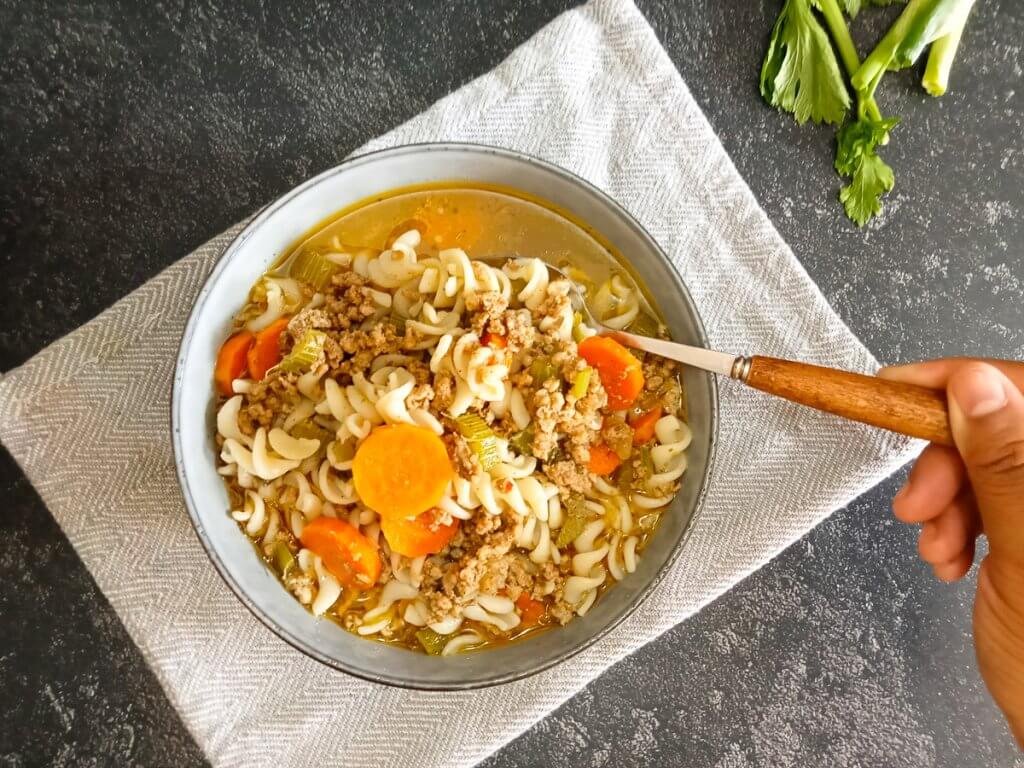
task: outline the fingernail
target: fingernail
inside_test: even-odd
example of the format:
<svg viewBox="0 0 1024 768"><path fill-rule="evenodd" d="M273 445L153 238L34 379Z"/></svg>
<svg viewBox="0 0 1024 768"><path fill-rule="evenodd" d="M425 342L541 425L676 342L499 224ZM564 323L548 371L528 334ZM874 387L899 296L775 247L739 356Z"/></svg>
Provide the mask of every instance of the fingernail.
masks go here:
<svg viewBox="0 0 1024 768"><path fill-rule="evenodd" d="M952 395L963 412L970 418L980 418L991 414L1006 406L1008 399L1003 382L1004 378L996 369L986 365L980 365L969 369L952 380Z"/></svg>

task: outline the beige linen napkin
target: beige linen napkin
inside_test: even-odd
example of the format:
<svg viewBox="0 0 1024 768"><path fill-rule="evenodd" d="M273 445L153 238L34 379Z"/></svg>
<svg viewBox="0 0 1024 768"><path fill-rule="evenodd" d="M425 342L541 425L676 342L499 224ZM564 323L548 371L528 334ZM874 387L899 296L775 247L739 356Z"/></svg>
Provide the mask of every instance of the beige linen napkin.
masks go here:
<svg viewBox="0 0 1024 768"><path fill-rule="evenodd" d="M463 766L473 764L544 716L612 664L696 611L912 456L911 442L792 407L725 382L722 387L720 443L716 471L704 508L683 556L639 611L605 639L570 661L531 679L484 691L438 694L379 687L326 668L293 650L251 616L215 573L191 528L176 483L168 424L172 370L179 338L193 299L217 257L239 229L235 228L202 246L91 321L0 380L0 437L29 477L119 615L202 748L216 765ZM876 363L829 307L752 197L644 18L628 0L597 0L558 18L496 68L364 149L431 140L464 140L512 147L561 164L607 191L634 213L671 256L703 314L713 346L728 350L751 351L870 371Z"/></svg>

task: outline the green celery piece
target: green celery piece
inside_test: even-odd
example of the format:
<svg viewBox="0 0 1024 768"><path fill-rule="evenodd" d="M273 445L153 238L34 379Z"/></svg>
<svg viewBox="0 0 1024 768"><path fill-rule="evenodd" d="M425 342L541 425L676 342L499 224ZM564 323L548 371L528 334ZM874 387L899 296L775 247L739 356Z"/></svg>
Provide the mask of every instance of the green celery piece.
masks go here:
<svg viewBox="0 0 1024 768"><path fill-rule="evenodd" d="M540 384L546 381L556 374L556 369L548 357L539 357L534 359L530 366L529 371L534 383Z"/></svg>
<svg viewBox="0 0 1024 768"><path fill-rule="evenodd" d="M840 174L851 177L851 182L840 190L840 198L850 219L861 226L881 212L881 195L894 187L894 175L892 170L876 153L876 148L899 122L899 118L888 118L877 121L865 119L849 122L840 129L835 167Z"/></svg>
<svg viewBox="0 0 1024 768"><path fill-rule="evenodd" d="M828 35L812 12L811 0L786 0L772 32L768 50L761 70L760 89L762 95L769 104L793 114L800 125L810 119L819 123L840 123L850 105L850 97Z"/></svg>
<svg viewBox="0 0 1024 768"><path fill-rule="evenodd" d="M573 318L572 335L575 342L580 343L585 337L582 327L583 318L582 317L582 313L578 312L574 312Z"/></svg>
<svg viewBox="0 0 1024 768"><path fill-rule="evenodd" d="M455 420L461 434L478 459L483 470L490 471L500 462L496 435L483 418L476 414L462 414Z"/></svg>
<svg viewBox="0 0 1024 768"><path fill-rule="evenodd" d="M587 394L592 373L592 369L588 367L576 373L571 389L569 394L578 400Z"/></svg>
<svg viewBox="0 0 1024 768"><path fill-rule="evenodd" d="M863 6L887 6L892 5L897 2L906 2L906 0L843 0L845 10L851 19L856 17Z"/></svg>
<svg viewBox="0 0 1024 768"><path fill-rule="evenodd" d="M829 30L835 47L838 52L848 75L852 76L859 68L861 64L856 48L837 0L813 0L815 7L820 11ZM858 93L858 114L873 120L881 120L881 113L872 95L862 96Z"/></svg>
<svg viewBox="0 0 1024 768"><path fill-rule="evenodd" d="M580 536L590 519L589 513L586 508L584 498L578 494L572 494L567 503L567 514L556 540L556 546L561 549L567 546Z"/></svg>
<svg viewBox="0 0 1024 768"><path fill-rule="evenodd" d="M890 69L900 69L912 65L918 58L926 46L962 26L975 0L911 0L892 26L851 79L854 88L860 93L873 94L884 72Z"/></svg>
<svg viewBox="0 0 1024 768"><path fill-rule="evenodd" d="M947 33L933 42L930 49L925 71L922 80L922 86L930 95L938 97L944 94L947 89L951 67L957 52L968 17L973 6L973 0L963 7L960 17L950 27Z"/></svg>
<svg viewBox="0 0 1024 768"><path fill-rule="evenodd" d="M416 631L415 635L428 655L440 656L449 638L436 632L428 627Z"/></svg>
<svg viewBox="0 0 1024 768"><path fill-rule="evenodd" d="M272 558L274 566L278 573L282 578L286 577L290 569L295 563L295 559L287 545L284 541L277 541L272 551Z"/></svg>
<svg viewBox="0 0 1024 768"><path fill-rule="evenodd" d="M301 338L296 341L291 351L274 368L293 373L304 373L310 370L322 356L328 335L321 330L307 329Z"/></svg>
<svg viewBox="0 0 1024 768"><path fill-rule="evenodd" d="M533 452L533 443L535 435L532 424L530 424L523 430L512 436L509 440L509 446L517 453L524 456L531 456Z"/></svg>

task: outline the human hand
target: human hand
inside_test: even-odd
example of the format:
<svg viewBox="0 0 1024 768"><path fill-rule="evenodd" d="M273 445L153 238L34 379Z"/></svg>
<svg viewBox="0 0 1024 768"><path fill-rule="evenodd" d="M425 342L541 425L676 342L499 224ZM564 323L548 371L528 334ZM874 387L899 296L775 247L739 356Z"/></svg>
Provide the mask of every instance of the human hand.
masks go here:
<svg viewBox="0 0 1024 768"><path fill-rule="evenodd" d="M957 449L931 444L922 452L893 503L895 516L903 522L922 524L918 551L942 581L962 579L973 563L977 535L985 533L990 549L979 570L973 620L975 645L980 672L997 704L1002 708L1019 743L1024 747L1024 363L962 359L949 359L883 369L880 377L947 390L950 423Z"/></svg>

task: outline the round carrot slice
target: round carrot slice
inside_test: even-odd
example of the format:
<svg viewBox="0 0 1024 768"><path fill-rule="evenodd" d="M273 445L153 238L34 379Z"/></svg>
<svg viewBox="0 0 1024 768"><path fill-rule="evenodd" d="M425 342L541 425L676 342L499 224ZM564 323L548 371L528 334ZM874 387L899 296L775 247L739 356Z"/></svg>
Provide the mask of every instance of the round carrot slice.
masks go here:
<svg viewBox="0 0 1024 768"><path fill-rule="evenodd" d="M523 592L515 602L516 606L519 610L521 621L524 628L538 624L544 616L546 609L545 603L531 598L528 592Z"/></svg>
<svg viewBox="0 0 1024 768"><path fill-rule="evenodd" d="M618 455L609 447L603 443L590 445L590 455L587 466L588 470L593 473L600 476L608 475L615 471L622 461Z"/></svg>
<svg viewBox="0 0 1024 768"><path fill-rule="evenodd" d="M578 353L597 371L608 398L608 407L614 410L620 410L630 407L643 389L644 379L640 361L630 353L628 349L614 339L600 336L590 336L578 344Z"/></svg>
<svg viewBox="0 0 1024 768"><path fill-rule="evenodd" d="M226 397L230 397L234 394L232 384L234 380L241 377L245 374L247 366L247 355L254 342L255 338L251 332L241 331L228 338L218 352L215 370L215 381L218 391Z"/></svg>
<svg viewBox="0 0 1024 768"><path fill-rule="evenodd" d="M378 547L368 538L360 533L355 527L344 521L323 516L312 521L304 527L301 537L302 545L320 557L325 567L346 587L358 589L367 589L376 584L382 570Z"/></svg>
<svg viewBox="0 0 1024 768"><path fill-rule="evenodd" d="M352 468L355 489L364 503L383 517L410 518L438 505L452 477L453 471L446 448L441 438L430 429L409 424L397 424L375 428L357 449Z"/></svg>
<svg viewBox="0 0 1024 768"><path fill-rule="evenodd" d="M257 333L254 343L248 351L247 357L249 372L252 377L257 380L262 380L266 374L268 370L279 363L282 357L281 344L281 336L287 328L290 321L290 317L281 317L262 330Z"/></svg>
<svg viewBox="0 0 1024 768"><path fill-rule="evenodd" d="M656 406L650 410L642 413L629 420L629 424L633 430L633 445L637 446L645 444L651 441L655 436L655 426L657 422L662 416L662 410L661 406Z"/></svg>
<svg viewBox="0 0 1024 768"><path fill-rule="evenodd" d="M437 525L434 511L428 511L412 518L404 518L388 516L381 516L381 531L393 552L410 557L417 557L441 552L458 530L459 521L455 520L447 525Z"/></svg>

